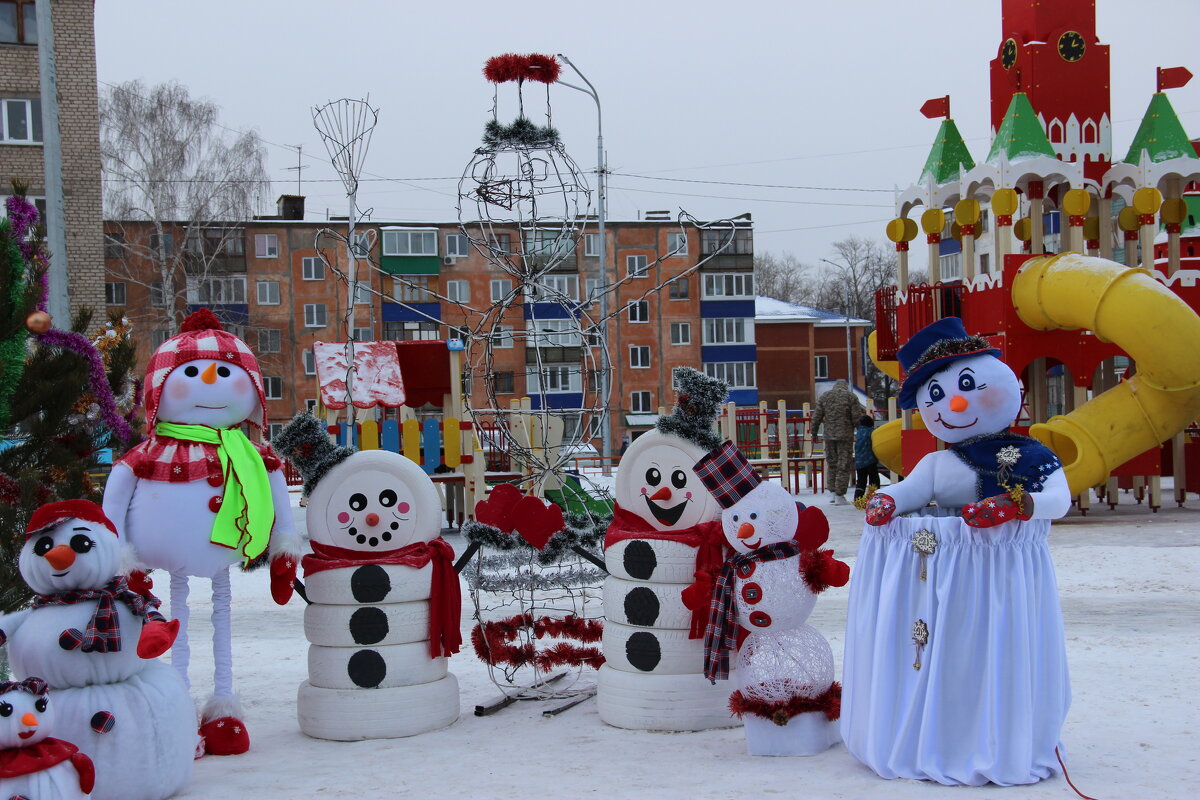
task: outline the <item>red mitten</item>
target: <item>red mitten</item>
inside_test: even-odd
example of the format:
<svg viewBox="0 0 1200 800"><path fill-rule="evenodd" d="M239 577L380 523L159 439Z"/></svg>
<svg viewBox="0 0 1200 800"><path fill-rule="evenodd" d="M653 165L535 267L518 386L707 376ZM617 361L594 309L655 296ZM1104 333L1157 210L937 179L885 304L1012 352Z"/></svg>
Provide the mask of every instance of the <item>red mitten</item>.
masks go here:
<svg viewBox="0 0 1200 800"><path fill-rule="evenodd" d="M269 570L271 581L271 592L273 600L280 605L286 605L293 593L297 569L297 561L295 556L285 553L276 556L271 560Z"/></svg>
<svg viewBox="0 0 1200 800"><path fill-rule="evenodd" d="M819 551L803 553L800 558L799 566L805 582L811 591L815 593L820 593L830 586L839 587L843 586L849 581L849 569L848 565L834 558L834 551L828 549Z"/></svg>
<svg viewBox="0 0 1200 800"><path fill-rule="evenodd" d="M152 620L145 623L142 628L137 645L137 653L140 658L147 659L156 658L169 650L175 641L181 624L177 618L169 621L161 620Z"/></svg>
<svg viewBox="0 0 1200 800"><path fill-rule="evenodd" d="M130 590L140 595L146 596L149 595L153 587L153 581L146 572L139 570L133 570L128 577L128 586Z"/></svg>
<svg viewBox="0 0 1200 800"><path fill-rule="evenodd" d="M963 508L962 515L967 525L976 528L988 528L1019 519L1028 520L1032 515L1032 499L1026 495L1023 499L1023 509L1007 494L1001 494L969 504Z"/></svg>
<svg viewBox="0 0 1200 800"><path fill-rule="evenodd" d="M869 525L876 526L884 525L892 519L896 509L895 501L890 496L876 492L865 506L866 515L865 520Z"/></svg>

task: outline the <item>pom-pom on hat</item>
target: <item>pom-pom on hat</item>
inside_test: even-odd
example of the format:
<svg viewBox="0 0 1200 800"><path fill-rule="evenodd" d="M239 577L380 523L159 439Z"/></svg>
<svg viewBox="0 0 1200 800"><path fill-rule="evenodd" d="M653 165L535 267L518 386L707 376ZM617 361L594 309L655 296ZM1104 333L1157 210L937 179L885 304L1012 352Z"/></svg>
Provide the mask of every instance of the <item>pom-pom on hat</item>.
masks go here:
<svg viewBox="0 0 1200 800"><path fill-rule="evenodd" d="M300 412L272 439L271 445L278 453L291 460L304 478L303 494L309 495L314 487L331 469L354 453L355 449L334 445L329 439L325 426L314 416L307 412Z"/></svg>
<svg viewBox="0 0 1200 800"><path fill-rule="evenodd" d="M694 443L708 452L721 446L721 438L713 431L713 423L719 413L720 407L728 395L728 387L726 383L689 367L676 367L673 371L673 383L676 393L676 401L670 415L659 418L655 427L662 433L678 436Z"/></svg>
<svg viewBox="0 0 1200 800"><path fill-rule="evenodd" d="M959 317L946 317L927 326L916 333L897 351L897 358L905 375L899 394L898 401L902 409L917 408L916 393L929 377L957 360L984 354L1000 357L1001 351L991 346L990 342L983 336L968 334Z"/></svg>
<svg viewBox="0 0 1200 800"><path fill-rule="evenodd" d="M720 447L710 452L694 465L693 470L721 506L726 509L734 505L764 481L733 442L726 441Z"/></svg>
<svg viewBox="0 0 1200 800"><path fill-rule="evenodd" d="M168 339L153 352L148 365L145 380L145 407L147 428L152 428L156 421L164 382L175 368L192 361L201 360L219 361L239 366L248 373L256 390L262 412L262 418L246 420L266 431L266 401L261 373L256 357L244 341L223 329L221 322L211 310L202 307L188 316L183 322L180 333Z"/></svg>
<svg viewBox="0 0 1200 800"><path fill-rule="evenodd" d="M117 531L115 526L96 503L86 500L70 500L50 503L39 507L32 515L24 533L25 538L52 527L67 519L77 519L103 525L117 536Z"/></svg>

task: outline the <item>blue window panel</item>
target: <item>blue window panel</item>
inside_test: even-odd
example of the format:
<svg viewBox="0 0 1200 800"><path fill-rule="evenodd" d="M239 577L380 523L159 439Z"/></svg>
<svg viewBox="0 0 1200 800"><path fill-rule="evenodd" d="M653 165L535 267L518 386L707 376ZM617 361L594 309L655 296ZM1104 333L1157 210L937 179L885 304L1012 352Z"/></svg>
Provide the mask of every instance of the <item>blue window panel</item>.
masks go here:
<svg viewBox="0 0 1200 800"><path fill-rule="evenodd" d="M738 344L736 345L703 345L701 359L702 363L719 362L756 362L756 344Z"/></svg>
<svg viewBox="0 0 1200 800"><path fill-rule="evenodd" d="M202 308L208 308L223 322L234 324L247 324L249 320L249 306L245 304L199 304L188 306L188 312L192 313Z"/></svg>
<svg viewBox="0 0 1200 800"><path fill-rule="evenodd" d="M580 306L574 305L565 305L554 303L525 303L524 308L524 317L527 320L535 319L544 320L571 319L578 316Z"/></svg>
<svg viewBox="0 0 1200 800"><path fill-rule="evenodd" d="M939 245L939 255L944 256L962 252L962 245L960 241L951 237L947 237L942 239Z"/></svg>
<svg viewBox="0 0 1200 800"><path fill-rule="evenodd" d="M728 401L734 402L737 406L756 406L759 402L758 389L734 389L729 392Z"/></svg>
<svg viewBox="0 0 1200 800"><path fill-rule="evenodd" d="M726 318L741 317L753 319L755 315L755 302L752 298L748 300L701 300L701 317L712 318Z"/></svg>
<svg viewBox="0 0 1200 800"><path fill-rule="evenodd" d="M407 321L424 321L441 320L440 310L441 303L384 303L382 307L383 320L388 322Z"/></svg>
<svg viewBox="0 0 1200 800"><path fill-rule="evenodd" d="M1060 233L1061 229L1061 214L1058 212L1050 212L1043 215L1043 220L1044 232L1046 235Z"/></svg>
<svg viewBox="0 0 1200 800"><path fill-rule="evenodd" d="M578 409L582 407L584 395L580 392L569 392L567 393L549 393L542 395L535 393L530 395L532 410L538 410L542 408L541 402L544 396L546 400L546 407L554 409Z"/></svg>

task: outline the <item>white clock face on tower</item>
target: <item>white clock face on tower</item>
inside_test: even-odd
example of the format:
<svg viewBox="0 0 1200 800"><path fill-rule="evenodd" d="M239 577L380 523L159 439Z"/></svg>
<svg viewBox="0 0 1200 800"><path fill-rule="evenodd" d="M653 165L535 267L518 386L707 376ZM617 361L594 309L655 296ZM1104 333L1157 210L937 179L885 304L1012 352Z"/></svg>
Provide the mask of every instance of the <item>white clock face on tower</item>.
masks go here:
<svg viewBox="0 0 1200 800"><path fill-rule="evenodd" d="M641 436L631 444L619 463L616 481L616 499L623 509L636 513L655 529L661 531L684 530L717 517L721 508L691 468L707 453L704 449L687 440L653 430Z"/></svg>

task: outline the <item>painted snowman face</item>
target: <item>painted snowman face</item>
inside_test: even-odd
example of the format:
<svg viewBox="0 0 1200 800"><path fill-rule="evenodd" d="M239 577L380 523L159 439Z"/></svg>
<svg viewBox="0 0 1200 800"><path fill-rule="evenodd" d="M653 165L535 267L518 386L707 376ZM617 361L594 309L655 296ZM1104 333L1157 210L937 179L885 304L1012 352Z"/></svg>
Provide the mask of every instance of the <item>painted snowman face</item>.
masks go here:
<svg viewBox="0 0 1200 800"><path fill-rule="evenodd" d="M54 527L34 534L27 539L21 551L18 564L21 575L30 588L38 594L55 594L76 589L88 589L104 587L119 572L122 544L114 533L101 524L68 518Z"/></svg>
<svg viewBox="0 0 1200 800"><path fill-rule="evenodd" d="M763 546L790 540L795 537L798 521L798 511L795 501L782 486L768 481L760 484L737 503L722 512L722 526L725 537L735 552L748 552Z"/></svg>
<svg viewBox="0 0 1200 800"><path fill-rule="evenodd" d="M35 695L20 688L0 695L0 751L33 745L48 737L54 726L54 714L49 702L49 695Z"/></svg>
<svg viewBox="0 0 1200 800"><path fill-rule="evenodd" d="M308 531L313 541L363 553L364 560L369 560L370 553L398 549L415 542L429 542L440 534L441 503L436 488L428 476L412 461L396 453L374 450L355 453L328 472L313 489L307 508Z"/></svg>
<svg viewBox="0 0 1200 800"><path fill-rule="evenodd" d="M989 355L980 355L955 361L928 379L917 392L918 409L928 430L940 440L950 443L958 443L975 436L1004 431L1019 415L1021 400L1021 392L1017 377L1009 367L997 358Z"/></svg>
<svg viewBox="0 0 1200 800"><path fill-rule="evenodd" d="M199 359L181 365L172 370L164 382L157 414L157 421L203 425L211 427L232 427L247 420L256 421L261 420L261 410L257 390L248 372L238 365L207 359Z"/></svg>
<svg viewBox="0 0 1200 800"><path fill-rule="evenodd" d="M655 529L661 531L684 530L717 517L721 508L691 468L707 453L701 447L687 440L654 430L644 434L631 444L619 464L616 480L616 499L622 508L637 514Z"/></svg>

